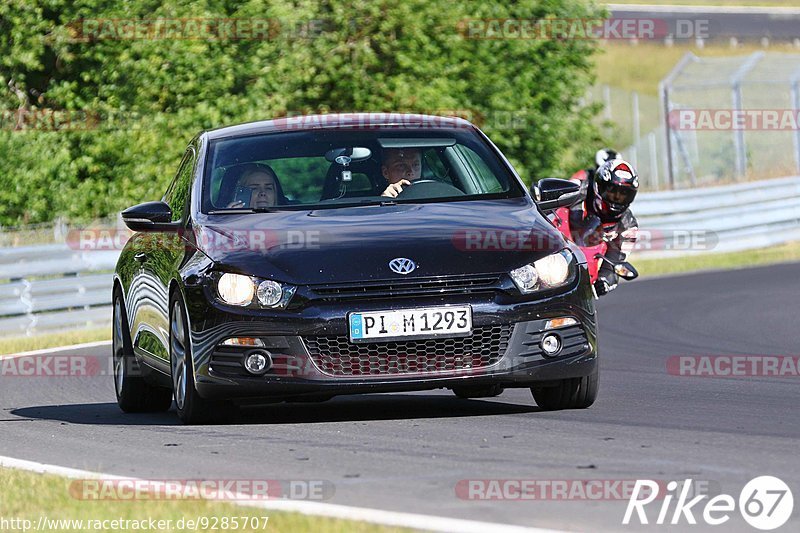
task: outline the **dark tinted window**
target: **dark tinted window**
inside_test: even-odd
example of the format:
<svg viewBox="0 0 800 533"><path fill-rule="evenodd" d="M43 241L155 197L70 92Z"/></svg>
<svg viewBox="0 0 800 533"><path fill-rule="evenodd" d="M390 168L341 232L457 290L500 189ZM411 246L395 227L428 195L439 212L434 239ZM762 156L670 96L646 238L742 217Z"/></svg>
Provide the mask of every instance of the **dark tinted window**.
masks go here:
<svg viewBox="0 0 800 533"><path fill-rule="evenodd" d="M203 188L203 212L248 207L301 208L305 206L328 207L355 203L359 204L386 201L381 195L391 180L408 172L414 194L398 197L395 201L451 201L495 197L520 196L524 194L514 178L484 141L470 130L321 130L277 133L220 139L210 142ZM343 148L346 154L362 153L362 157L351 160L347 166L335 160L329 152Z"/></svg>
<svg viewBox="0 0 800 533"><path fill-rule="evenodd" d="M164 196L163 201L167 203L172 210L172 220L175 221L181 220L185 212L187 206L196 160L196 153L193 147L189 147L186 152L173 181Z"/></svg>

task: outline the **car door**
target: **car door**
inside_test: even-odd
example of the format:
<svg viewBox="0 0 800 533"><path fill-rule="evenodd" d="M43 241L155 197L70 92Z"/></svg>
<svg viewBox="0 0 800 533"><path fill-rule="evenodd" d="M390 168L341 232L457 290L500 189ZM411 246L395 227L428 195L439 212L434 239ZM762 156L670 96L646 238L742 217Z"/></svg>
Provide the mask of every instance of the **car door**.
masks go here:
<svg viewBox="0 0 800 533"><path fill-rule="evenodd" d="M189 196L198 154L194 146L188 146L175 177L162 198L172 209L172 222L180 222L180 231L176 233L148 233L139 240L135 256L140 265L131 287L138 301L136 315L132 323L134 346L138 354L163 370L169 372L169 285L186 252L186 248L182 237L188 216Z"/></svg>

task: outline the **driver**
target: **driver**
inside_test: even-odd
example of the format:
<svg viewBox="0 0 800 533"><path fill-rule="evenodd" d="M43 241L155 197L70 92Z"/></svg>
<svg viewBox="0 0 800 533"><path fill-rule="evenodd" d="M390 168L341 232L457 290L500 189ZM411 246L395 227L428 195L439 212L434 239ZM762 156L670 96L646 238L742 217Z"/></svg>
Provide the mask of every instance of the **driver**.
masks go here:
<svg viewBox="0 0 800 533"><path fill-rule="evenodd" d="M403 187L411 186L414 181L419 180L421 176L422 156L420 149L416 148L403 148L401 149L387 149L383 151L383 164L381 170L383 176L389 184L382 194L382 196L395 198L403 191Z"/></svg>

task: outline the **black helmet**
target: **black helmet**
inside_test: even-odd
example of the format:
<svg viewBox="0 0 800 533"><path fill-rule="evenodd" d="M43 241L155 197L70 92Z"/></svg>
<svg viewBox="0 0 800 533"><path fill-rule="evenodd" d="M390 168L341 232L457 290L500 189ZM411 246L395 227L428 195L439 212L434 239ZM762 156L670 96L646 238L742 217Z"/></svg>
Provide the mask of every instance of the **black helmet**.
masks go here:
<svg viewBox="0 0 800 533"><path fill-rule="evenodd" d="M594 202L595 212L602 218L615 220L621 218L635 198L638 188L638 176L632 165L620 159L611 159L602 164L596 171L593 182Z"/></svg>
<svg viewBox="0 0 800 533"><path fill-rule="evenodd" d="M612 149L608 148L604 148L597 151L595 155L595 167L598 168L608 161L616 159L621 159L622 155L618 152Z"/></svg>

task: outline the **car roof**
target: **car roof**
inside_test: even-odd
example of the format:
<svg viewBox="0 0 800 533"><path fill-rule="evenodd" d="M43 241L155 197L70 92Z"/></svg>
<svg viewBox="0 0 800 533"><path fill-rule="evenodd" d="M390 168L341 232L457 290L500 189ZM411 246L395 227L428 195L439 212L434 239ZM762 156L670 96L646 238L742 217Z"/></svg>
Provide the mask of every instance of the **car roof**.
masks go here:
<svg viewBox="0 0 800 533"><path fill-rule="evenodd" d="M254 134L293 131L305 131L321 129L339 129L397 127L412 129L476 129L472 123L462 118L419 114L389 113L364 113L349 113L300 115L246 123L213 129L205 132L209 139L250 135Z"/></svg>

